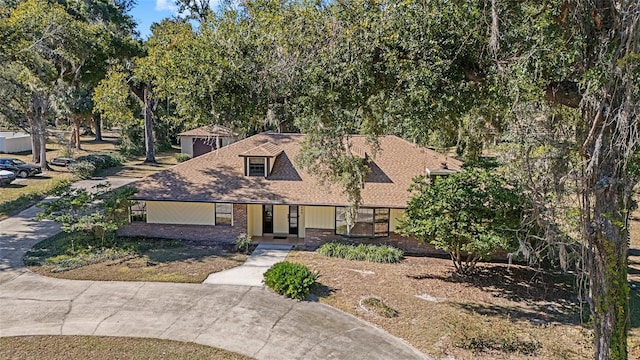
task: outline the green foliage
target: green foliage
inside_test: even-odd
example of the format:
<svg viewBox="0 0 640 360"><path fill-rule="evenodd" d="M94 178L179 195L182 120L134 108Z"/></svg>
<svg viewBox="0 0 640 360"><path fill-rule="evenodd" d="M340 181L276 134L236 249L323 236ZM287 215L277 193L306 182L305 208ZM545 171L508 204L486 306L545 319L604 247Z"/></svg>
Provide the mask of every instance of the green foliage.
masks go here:
<svg viewBox="0 0 640 360"><path fill-rule="evenodd" d="M382 317L391 318L397 317L399 315L398 311L390 307L380 299L375 297L368 297L362 300L362 304L367 307L372 309L375 313Z"/></svg>
<svg viewBox="0 0 640 360"><path fill-rule="evenodd" d="M176 160L179 162L183 162L191 159L192 158L190 154L184 153L179 153L175 155Z"/></svg>
<svg viewBox="0 0 640 360"><path fill-rule="evenodd" d="M140 254L151 249L173 249L183 246L178 242L164 239L144 238L109 238L102 247L95 246L95 241L85 233L80 232L74 233L63 232L38 243L25 254L24 261L26 266L39 266L50 265L52 272L60 272L104 261L124 258L136 254Z"/></svg>
<svg viewBox="0 0 640 360"><path fill-rule="evenodd" d="M293 299L300 300L306 299L310 292L316 284L319 275L303 265L284 261L275 264L264 273L264 284L277 293Z"/></svg>
<svg viewBox="0 0 640 360"><path fill-rule="evenodd" d="M248 253L253 244L253 241L251 236L246 234L242 234L237 237L236 236L234 247L236 251L239 251L244 253Z"/></svg>
<svg viewBox="0 0 640 360"><path fill-rule="evenodd" d="M38 220L50 219L61 224L63 232L72 233L80 232L90 236L94 241L99 239L101 243L95 244L104 247L107 235L113 235L118 228L128 222L129 218L130 199L136 191L133 187L123 187L111 191L109 185L98 185L90 192L82 188L69 188L58 193L59 197L51 202L44 202L37 205L45 210L37 215ZM72 250L74 245L72 241Z"/></svg>
<svg viewBox="0 0 640 360"><path fill-rule="evenodd" d="M88 161L77 161L77 162L70 164L68 167L69 170L80 179L87 179L93 176L96 170L96 166L92 163Z"/></svg>
<svg viewBox="0 0 640 360"><path fill-rule="evenodd" d="M75 159L79 162L85 161L95 165L96 170L100 170L120 166L125 162L123 157L115 153L110 153L108 154L92 154L81 156Z"/></svg>
<svg viewBox="0 0 640 360"><path fill-rule="evenodd" d="M352 260L367 261L381 263L395 263L400 262L403 258L404 254L402 250L389 246L368 244L348 245L335 242L327 243L318 248L317 252L324 256L342 258Z"/></svg>
<svg viewBox="0 0 640 360"><path fill-rule="evenodd" d="M500 249L507 250L513 249L517 243L516 235L520 227L521 214L523 201L517 187L508 183L496 174L482 169L470 169L444 177L439 177L427 184L427 179L421 177L416 179L412 188L414 195L410 200L403 220L400 225L404 234L415 236L450 254L458 271L464 273L473 271L477 260L488 258Z"/></svg>

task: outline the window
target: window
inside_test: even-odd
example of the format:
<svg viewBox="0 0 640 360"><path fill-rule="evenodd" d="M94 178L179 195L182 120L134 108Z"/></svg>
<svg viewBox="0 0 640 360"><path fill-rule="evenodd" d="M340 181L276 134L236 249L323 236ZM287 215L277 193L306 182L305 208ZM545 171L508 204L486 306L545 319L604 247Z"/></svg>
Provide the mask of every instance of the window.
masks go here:
<svg viewBox="0 0 640 360"><path fill-rule="evenodd" d="M138 201L131 204L130 209L130 221L133 222L146 222L147 218L147 215L146 202L142 201Z"/></svg>
<svg viewBox="0 0 640 360"><path fill-rule="evenodd" d="M248 160L248 164L249 168L248 173L249 176L265 176L265 158L249 158Z"/></svg>
<svg viewBox="0 0 640 360"><path fill-rule="evenodd" d="M233 209L233 205L229 203L215 203L215 225L231 226L233 217L232 213Z"/></svg>
<svg viewBox="0 0 640 360"><path fill-rule="evenodd" d="M388 236L389 232L389 209L385 208L359 208L351 228L349 230L346 219L346 207L336 207L336 234L348 236L361 237L381 237Z"/></svg>

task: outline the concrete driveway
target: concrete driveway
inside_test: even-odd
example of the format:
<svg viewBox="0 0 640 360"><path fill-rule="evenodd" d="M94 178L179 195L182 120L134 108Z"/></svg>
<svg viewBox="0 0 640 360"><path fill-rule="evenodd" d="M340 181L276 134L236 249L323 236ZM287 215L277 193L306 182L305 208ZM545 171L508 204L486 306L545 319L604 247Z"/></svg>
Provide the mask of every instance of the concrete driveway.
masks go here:
<svg viewBox="0 0 640 360"><path fill-rule="evenodd" d="M292 301L276 295L261 287L220 285L130 282L104 282L63 280L39 276L24 269L21 260L27 250L37 242L58 232L60 227L50 222L38 222L32 219L37 209L31 208L15 217L0 222L0 336L35 335L89 335L146 337L188 341L221 348L262 359L423 359L427 357L400 339L350 315L320 303Z"/></svg>

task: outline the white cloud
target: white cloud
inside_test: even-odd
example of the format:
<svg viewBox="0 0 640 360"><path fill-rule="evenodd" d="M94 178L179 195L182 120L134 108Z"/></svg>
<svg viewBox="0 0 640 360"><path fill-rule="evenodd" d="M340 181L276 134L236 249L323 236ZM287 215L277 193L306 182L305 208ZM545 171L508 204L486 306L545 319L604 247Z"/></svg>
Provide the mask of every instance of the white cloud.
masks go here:
<svg viewBox="0 0 640 360"><path fill-rule="evenodd" d="M156 4L155 9L157 11L165 11L167 10L175 13L176 12L178 8L176 4L171 0L156 0Z"/></svg>

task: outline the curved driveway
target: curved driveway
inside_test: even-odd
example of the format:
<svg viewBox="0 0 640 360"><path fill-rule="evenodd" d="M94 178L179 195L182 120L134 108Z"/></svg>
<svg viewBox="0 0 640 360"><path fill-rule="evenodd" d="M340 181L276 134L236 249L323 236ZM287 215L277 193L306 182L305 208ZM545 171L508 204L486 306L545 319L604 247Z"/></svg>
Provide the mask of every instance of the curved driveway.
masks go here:
<svg viewBox="0 0 640 360"><path fill-rule="evenodd" d="M64 280L39 276L23 268L21 259L29 248L39 241L58 232L58 226L50 222L37 222L32 219L37 209L31 208L15 217L0 222L0 336L35 335L89 335L146 337L188 341L230 350L260 359L425 359L425 356L402 340L350 315L325 305L312 302L296 302L273 294L260 287L139 282L104 282Z"/></svg>

